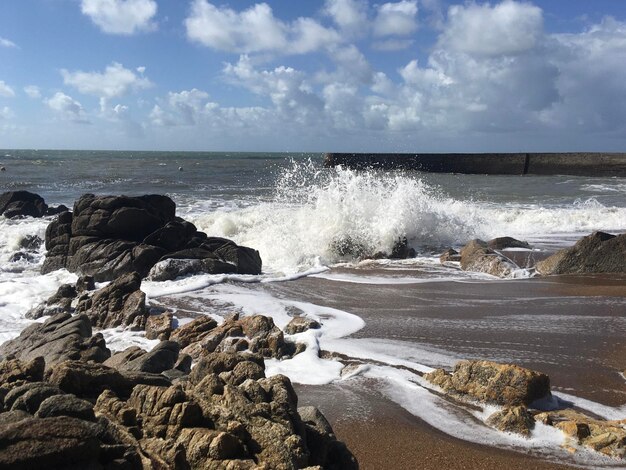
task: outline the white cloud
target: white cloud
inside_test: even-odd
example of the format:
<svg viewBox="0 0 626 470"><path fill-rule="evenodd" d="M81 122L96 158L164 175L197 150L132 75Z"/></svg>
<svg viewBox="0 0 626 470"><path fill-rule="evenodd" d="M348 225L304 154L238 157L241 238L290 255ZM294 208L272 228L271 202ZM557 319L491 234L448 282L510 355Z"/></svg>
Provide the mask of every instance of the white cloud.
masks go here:
<svg viewBox="0 0 626 470"><path fill-rule="evenodd" d="M105 68L105 73L76 71L72 73L62 68L61 72L65 84L75 87L79 92L100 97L110 98L122 96L132 90L135 91L148 88L153 85L147 78L141 77L135 74L132 70L124 68L122 64L115 62Z"/></svg>
<svg viewBox="0 0 626 470"><path fill-rule="evenodd" d="M12 41L2 37L0 37L0 47L13 48L17 48L17 45Z"/></svg>
<svg viewBox="0 0 626 470"><path fill-rule="evenodd" d="M11 109L9 107L5 106L1 108L0 109L0 120L8 120L12 118L13 117L13 113Z"/></svg>
<svg viewBox="0 0 626 470"><path fill-rule="evenodd" d="M86 117L85 112L80 102L76 101L71 97L61 92L57 92L51 98L44 100L48 107L64 119L79 123L90 123Z"/></svg>
<svg viewBox="0 0 626 470"><path fill-rule="evenodd" d="M148 31L152 30L156 27L152 20L157 12L157 4L155 0L81 0L81 10L83 14L89 16L94 23L105 33L126 35L130 35L140 31Z"/></svg>
<svg viewBox="0 0 626 470"><path fill-rule="evenodd" d="M388 39L377 41L372 44L373 49L381 51L396 51L406 49L413 45L414 41L410 39L397 39Z"/></svg>
<svg viewBox="0 0 626 470"><path fill-rule="evenodd" d="M188 39L218 50L240 53L265 52L277 52L291 54L304 54L341 41L341 37L336 31L326 28L311 18L299 18L288 25L275 17L270 6L265 3L256 4L245 10L238 12L226 7L218 7L205 0L193 0L190 16L185 21Z"/></svg>
<svg viewBox="0 0 626 470"><path fill-rule="evenodd" d="M417 0L404 0L394 3L385 3L379 6L377 15L374 21L373 29L375 36L390 36L394 35L405 36L412 34L417 30L417 21L416 17L418 13Z"/></svg>
<svg viewBox="0 0 626 470"><path fill-rule="evenodd" d="M0 82L0 96L7 97L11 97L15 96L15 93L13 89L3 81L1 79Z"/></svg>
<svg viewBox="0 0 626 470"><path fill-rule="evenodd" d="M324 9L324 13L331 17L336 24L345 32L352 34L357 34L365 32L369 28L367 14L367 3L362 0L326 0Z"/></svg>
<svg viewBox="0 0 626 470"><path fill-rule="evenodd" d="M448 11L448 22L445 26L445 30L440 40L440 45L455 51L478 55L492 56L521 53L533 49L541 40L543 32L543 24L542 9L529 3L523 3L512 0L505 0L497 5L469 3L465 6L459 5L451 6Z"/></svg>
<svg viewBox="0 0 626 470"><path fill-rule="evenodd" d="M30 98L37 99L41 97L41 92L39 87L34 85L28 85L23 88L24 91Z"/></svg>

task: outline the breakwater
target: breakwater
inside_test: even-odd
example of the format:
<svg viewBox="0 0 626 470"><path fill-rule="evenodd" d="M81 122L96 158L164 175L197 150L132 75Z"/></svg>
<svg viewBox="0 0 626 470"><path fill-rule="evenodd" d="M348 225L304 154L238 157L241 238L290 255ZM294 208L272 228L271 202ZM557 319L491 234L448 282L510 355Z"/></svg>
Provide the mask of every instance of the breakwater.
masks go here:
<svg viewBox="0 0 626 470"><path fill-rule="evenodd" d="M371 168L391 170L412 170L441 173L512 175L566 175L589 176L613 176L626 177L626 153L572 152L568 153L428 153L406 154L394 153L390 154L378 153L326 153L324 159L325 167L342 166L354 169L366 169Z"/></svg>

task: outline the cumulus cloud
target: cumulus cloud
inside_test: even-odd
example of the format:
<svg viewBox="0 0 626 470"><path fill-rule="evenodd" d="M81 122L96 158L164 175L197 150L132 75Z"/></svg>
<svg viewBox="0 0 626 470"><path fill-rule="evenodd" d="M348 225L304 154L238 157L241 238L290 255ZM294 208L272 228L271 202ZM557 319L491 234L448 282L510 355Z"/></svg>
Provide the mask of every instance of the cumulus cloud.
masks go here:
<svg viewBox="0 0 626 470"><path fill-rule="evenodd" d="M240 12L226 7L218 7L205 0L193 0L190 16L185 20L188 39L218 50L240 53L265 52L277 52L295 54L304 54L341 41L340 35L335 31L325 27L311 18L299 18L290 23L286 23L275 17L270 6L265 3L256 4Z"/></svg>
<svg viewBox="0 0 626 470"><path fill-rule="evenodd" d="M440 45L451 50L472 54L490 56L521 53L533 49L541 39L543 31L543 18L541 9L529 3L523 3L512 0L506 0L496 5L470 3L466 5L455 5L450 7L448 11L448 20L443 34L440 39Z"/></svg>
<svg viewBox="0 0 626 470"><path fill-rule="evenodd" d="M331 17L334 22L345 32L352 34L364 33L368 29L367 4L364 0L326 0L323 12Z"/></svg>
<svg viewBox="0 0 626 470"><path fill-rule="evenodd" d="M0 82L0 96L7 97L11 97L15 96L15 93L13 89L3 81L1 79Z"/></svg>
<svg viewBox="0 0 626 470"><path fill-rule="evenodd" d="M151 87L152 83L146 78L138 75L130 69L126 69L122 64L115 62L105 68L104 73L94 72L85 72L81 71L71 72L63 68L61 71L65 84L75 87L81 93L101 97L110 98L122 96L130 91L135 91L145 89Z"/></svg>
<svg viewBox="0 0 626 470"><path fill-rule="evenodd" d="M157 28L153 20L157 12L157 4L155 0L81 0L81 10L83 14L87 16L105 33L125 35L131 35L140 31L149 31Z"/></svg>
<svg viewBox="0 0 626 470"><path fill-rule="evenodd" d="M375 36L391 36L395 35L402 36L406 36L414 33L417 29L417 18L418 8L416 0L404 0L394 3L385 3L377 7L377 15L374 21L373 28Z"/></svg>
<svg viewBox="0 0 626 470"><path fill-rule="evenodd" d="M17 48L17 45L13 42L12 41L2 37L0 37L0 47L11 48Z"/></svg>
<svg viewBox="0 0 626 470"><path fill-rule="evenodd" d="M13 117L13 113L11 109L9 107L5 106L1 108L0 109L0 120L8 120L12 118Z"/></svg>
<svg viewBox="0 0 626 470"><path fill-rule="evenodd" d="M41 92L39 87L34 85L28 85L23 88L23 89L27 96L31 97L29 98L37 99L41 97Z"/></svg>
<svg viewBox="0 0 626 470"><path fill-rule="evenodd" d="M45 104L58 115L64 119L78 123L89 123L89 121L86 117L86 114L81 103L75 100L71 97L61 92L57 92L52 97L45 100Z"/></svg>

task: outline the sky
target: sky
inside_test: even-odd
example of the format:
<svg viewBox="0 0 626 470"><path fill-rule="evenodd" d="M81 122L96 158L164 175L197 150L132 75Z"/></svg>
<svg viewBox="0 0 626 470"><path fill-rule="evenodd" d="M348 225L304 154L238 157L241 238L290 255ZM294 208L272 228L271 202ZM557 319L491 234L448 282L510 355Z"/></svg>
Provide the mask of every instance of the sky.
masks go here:
<svg viewBox="0 0 626 470"><path fill-rule="evenodd" d="M363 152L626 151L626 0L461 1L431 0L370 1L362 0L283 0L263 2L228 0L0 0L0 148L209 151Z"/></svg>

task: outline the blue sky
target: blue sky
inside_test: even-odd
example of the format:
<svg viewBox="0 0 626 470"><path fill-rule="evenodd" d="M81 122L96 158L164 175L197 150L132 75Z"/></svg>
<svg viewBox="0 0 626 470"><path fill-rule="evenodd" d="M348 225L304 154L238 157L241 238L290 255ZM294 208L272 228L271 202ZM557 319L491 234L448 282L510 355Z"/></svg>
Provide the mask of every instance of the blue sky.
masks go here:
<svg viewBox="0 0 626 470"><path fill-rule="evenodd" d="M295 151L555 151L578 150L621 151L626 150L626 2L613 0L475 1L411 0L368 2L364 0L274 1L269 2L188 0L3 0L0 4L0 148Z"/></svg>

